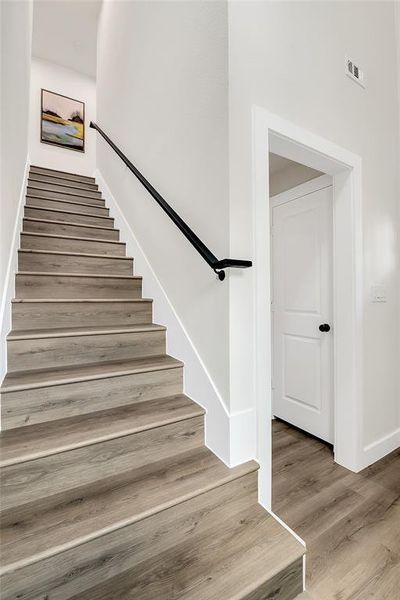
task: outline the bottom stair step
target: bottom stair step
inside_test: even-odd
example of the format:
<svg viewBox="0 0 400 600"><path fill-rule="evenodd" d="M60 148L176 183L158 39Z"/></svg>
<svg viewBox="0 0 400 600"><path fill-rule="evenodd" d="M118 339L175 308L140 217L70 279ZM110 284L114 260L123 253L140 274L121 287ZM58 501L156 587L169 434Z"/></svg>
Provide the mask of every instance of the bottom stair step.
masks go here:
<svg viewBox="0 0 400 600"><path fill-rule="evenodd" d="M219 524L212 519L207 523L208 514L204 519L203 527L199 527L188 540L163 552L104 582L87 591L73 596L73 600L152 600L156 599L173 600L180 598L187 600L293 600L302 588L302 559L297 546L288 537L283 528L258 505L254 504L240 512L226 516Z"/></svg>
<svg viewBox="0 0 400 600"><path fill-rule="evenodd" d="M35 480L37 499L33 499L33 490L28 490L31 501L22 505L20 499L26 477L24 464L5 468L3 483L5 489L14 483L16 500L10 498L8 503L3 503L1 532L3 556L3 567L5 571L16 571L25 564L35 563L46 557L71 547L75 547L119 528L133 524L166 509L256 470L258 466L253 462L230 469L205 447L198 444L193 449L173 454L166 458L144 464L133 458L130 470L118 471L109 469L110 458L107 451L92 453L98 459L91 462L94 473L89 473L78 487L78 479L68 476L68 461L71 453L66 452L63 461L67 465L66 476L62 478L59 469L56 479L58 494L54 494L55 484L50 497L46 497L45 491L40 489L39 482ZM60 454L35 461L37 465L32 474L46 477L53 483L51 467L53 457L58 463Z"/></svg>
<svg viewBox="0 0 400 600"><path fill-rule="evenodd" d="M3 577L2 600L21 598L32 600L39 598L89 600L171 600L182 598L189 600L268 600L293 600L302 589L302 564L303 546L268 513L257 504L257 479L254 462L230 470L204 447L159 463L144 472L135 472L130 484L94 494L83 494L79 501L59 506L41 513L32 507L30 519L13 524L13 533L6 532L4 555L8 554L10 535L15 536L14 542L25 557L7 568ZM16 559L15 544L9 560Z"/></svg>

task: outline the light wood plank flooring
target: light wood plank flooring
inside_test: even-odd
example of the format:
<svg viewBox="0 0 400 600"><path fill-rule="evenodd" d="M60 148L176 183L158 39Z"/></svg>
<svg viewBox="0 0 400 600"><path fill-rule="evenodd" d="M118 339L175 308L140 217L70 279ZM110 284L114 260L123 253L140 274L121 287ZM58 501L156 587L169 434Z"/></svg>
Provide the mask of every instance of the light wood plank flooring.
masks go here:
<svg viewBox="0 0 400 600"><path fill-rule="evenodd" d="M400 450L396 451L358 474L353 473L334 463L332 450L330 446L278 420L273 420L273 491L272 510L297 533L307 543L307 588L313 600L400 600Z"/></svg>

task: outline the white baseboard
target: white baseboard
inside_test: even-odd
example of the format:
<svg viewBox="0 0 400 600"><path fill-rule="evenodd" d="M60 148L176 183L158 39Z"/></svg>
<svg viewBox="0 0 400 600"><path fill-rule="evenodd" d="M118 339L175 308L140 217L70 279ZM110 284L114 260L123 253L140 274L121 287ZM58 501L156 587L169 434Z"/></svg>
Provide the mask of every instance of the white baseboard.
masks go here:
<svg viewBox="0 0 400 600"><path fill-rule="evenodd" d="M7 357L6 338L11 328L11 301L15 294L15 276L18 266L18 252L20 240L20 233L22 229L22 223L26 191L30 163L28 155L26 162L20 192L14 225L14 228L9 257L2 295L0 313L1 337L0 341L1 345L0 354L0 382L2 381L7 371Z"/></svg>
<svg viewBox="0 0 400 600"><path fill-rule="evenodd" d="M360 470L364 469L393 451L400 447L400 427L394 431L378 440L364 447L361 461Z"/></svg>
<svg viewBox="0 0 400 600"><path fill-rule="evenodd" d="M154 299L154 321L167 326L167 350L169 354L183 361L185 365L184 384L185 393L206 410L205 433L206 445L224 462L230 466L236 465L255 457L255 416L253 410L230 415L220 394L190 337L147 258L128 222L100 171L96 170L94 175L108 207L115 220L115 226L120 230L122 240L126 243L127 253L135 258L135 271L143 277L143 295Z"/></svg>

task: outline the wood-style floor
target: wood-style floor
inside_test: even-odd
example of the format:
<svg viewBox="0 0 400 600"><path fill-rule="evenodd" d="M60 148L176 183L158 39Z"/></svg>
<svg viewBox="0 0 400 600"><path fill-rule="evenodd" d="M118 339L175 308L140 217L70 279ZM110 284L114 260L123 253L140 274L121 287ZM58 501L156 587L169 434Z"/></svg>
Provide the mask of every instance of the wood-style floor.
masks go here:
<svg viewBox="0 0 400 600"><path fill-rule="evenodd" d="M359 473L355 474L333 462L332 447L278 420L273 420L273 490L272 507L274 512L306 542L307 548L307 588L313 600L400 600L400 449Z"/></svg>

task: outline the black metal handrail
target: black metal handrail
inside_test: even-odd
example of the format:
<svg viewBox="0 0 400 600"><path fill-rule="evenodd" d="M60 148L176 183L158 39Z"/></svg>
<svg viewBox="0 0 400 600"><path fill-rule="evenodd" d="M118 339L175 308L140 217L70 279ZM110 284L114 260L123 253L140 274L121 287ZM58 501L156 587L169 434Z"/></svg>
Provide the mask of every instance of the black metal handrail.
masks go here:
<svg viewBox="0 0 400 600"><path fill-rule="evenodd" d="M123 153L112 141L97 124L91 121L90 127L96 129L126 165L142 184L189 241L218 276L221 281L225 279L225 273L224 269L232 267L235 268L247 268L252 266L252 262L248 260L231 259L227 258L219 260L168 203L157 191L142 174Z"/></svg>

